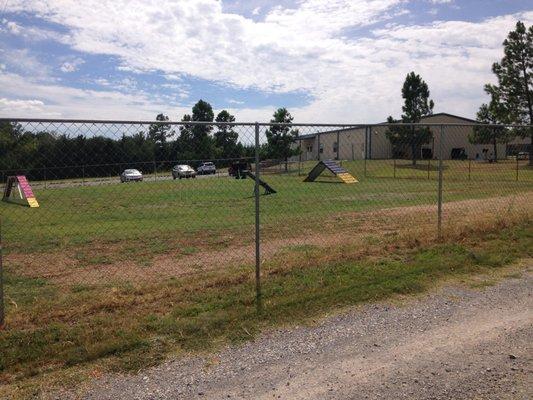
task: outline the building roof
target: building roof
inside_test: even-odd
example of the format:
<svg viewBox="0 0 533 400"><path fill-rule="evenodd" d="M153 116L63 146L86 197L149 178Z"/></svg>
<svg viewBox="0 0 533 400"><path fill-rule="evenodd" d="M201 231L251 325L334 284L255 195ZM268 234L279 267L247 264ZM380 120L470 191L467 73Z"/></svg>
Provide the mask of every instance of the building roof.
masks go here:
<svg viewBox="0 0 533 400"><path fill-rule="evenodd" d="M469 118L464 117L455 115L453 114L442 112L440 113L433 114L429 116L427 116L422 118L422 120L433 117L444 116L446 116L461 120L466 122L473 123L478 123L480 122Z"/></svg>
<svg viewBox="0 0 533 400"><path fill-rule="evenodd" d="M422 117L421 122L429 118L442 116L446 116L460 120L464 122L473 123L477 123L478 121L464 117L463 117L448 113L442 112L438 113L428 116ZM346 131L355 129L353 127L349 127L347 128L338 129L332 130L319 132L321 134L328 134ZM318 132L307 134L298 136L297 140L311 139L317 136ZM384 122L377 124L371 124L374 125L378 125L385 124L388 122Z"/></svg>
<svg viewBox="0 0 533 400"><path fill-rule="evenodd" d="M323 134L328 134L352 130L357 127L349 127L347 128L329 130L318 132L313 133L309 134L299 135L297 139L298 140L308 139L316 137L318 133Z"/></svg>

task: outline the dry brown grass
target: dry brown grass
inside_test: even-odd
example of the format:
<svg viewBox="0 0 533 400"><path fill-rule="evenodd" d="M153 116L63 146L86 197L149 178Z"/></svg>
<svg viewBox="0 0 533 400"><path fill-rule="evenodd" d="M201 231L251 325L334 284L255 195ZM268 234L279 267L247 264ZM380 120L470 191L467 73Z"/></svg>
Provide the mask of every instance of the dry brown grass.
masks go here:
<svg viewBox="0 0 533 400"><path fill-rule="evenodd" d="M96 284L123 281L154 283L170 277L178 277L220 270L234 266L254 264L255 246L249 236L246 243L240 245L238 233L232 232L207 241L199 237L193 239L198 245L188 253L187 241L182 239L171 240L154 255L151 247L135 249L131 253L126 250L136 243L96 243L65 250L30 254L12 253L6 256L6 262L21 276L43 278L62 285ZM365 212L341 213L323 219L306 228L304 235L285 226L272 227L263 229L261 246L263 261L284 254L284 250L301 246L310 246L324 250L340 244L356 258L370 255L396 251L400 244L414 246L435 241L436 237L437 210L435 205L400 207ZM506 224L529 218L533 212L533 193L521 193L520 202L516 202L516 196L497 197L489 199L459 201L445 204L443 218L443 236L460 240L497 223Z"/></svg>
<svg viewBox="0 0 533 400"><path fill-rule="evenodd" d="M34 374L52 376L60 370L71 371L71 366L86 364L89 370L102 361L102 370L128 369L133 370L160 362L170 353L204 348L238 338L249 338L249 332L257 333L266 322L254 314L253 278L254 246L250 242L239 245L233 232L205 242L191 252L171 246L187 244L179 239L163 247L138 249L122 258L115 254L130 243L95 243L92 248L79 247L41 254L9 254L9 275L44 278L43 287L34 287L31 279L18 286L15 278L11 291L18 294L19 307L10 304L4 349L17 348L0 380L14 387ZM529 233L512 234L531 225L533 194L521 195L521 202L516 204L514 196L446 203L442 238L436 238L436 206L390 208L377 211L340 213L317 221L302 234L289 231L285 225L264 230L262 247L265 305L269 312L268 325L293 321L293 315L305 316L313 312L389 296L393 293L418 293L426 283L461 271L465 274L476 273L484 266L491 267L514 261L513 257L531 256L527 243ZM510 258L502 250L514 246L515 250ZM434 254L428 259L416 260L420 254ZM37 348L28 356L27 345ZM26 290L33 291L29 300L25 295Z"/></svg>

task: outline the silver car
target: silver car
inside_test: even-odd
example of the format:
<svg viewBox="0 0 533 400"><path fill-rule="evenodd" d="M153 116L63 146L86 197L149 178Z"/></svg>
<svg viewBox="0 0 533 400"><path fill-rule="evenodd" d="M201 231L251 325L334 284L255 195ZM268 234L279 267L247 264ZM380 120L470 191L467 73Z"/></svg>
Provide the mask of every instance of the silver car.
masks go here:
<svg viewBox="0 0 533 400"><path fill-rule="evenodd" d="M213 162L204 162L197 168L198 174L204 175L205 174L215 174L216 172L216 168Z"/></svg>
<svg viewBox="0 0 533 400"><path fill-rule="evenodd" d="M143 176L141 172L136 169L125 169L120 176L120 179L122 183L132 181L141 181L143 180Z"/></svg>
<svg viewBox="0 0 533 400"><path fill-rule="evenodd" d="M180 178L178 179L187 178L196 178L196 172L191 166L187 165L177 165L173 167L172 172L173 179L175 179Z"/></svg>

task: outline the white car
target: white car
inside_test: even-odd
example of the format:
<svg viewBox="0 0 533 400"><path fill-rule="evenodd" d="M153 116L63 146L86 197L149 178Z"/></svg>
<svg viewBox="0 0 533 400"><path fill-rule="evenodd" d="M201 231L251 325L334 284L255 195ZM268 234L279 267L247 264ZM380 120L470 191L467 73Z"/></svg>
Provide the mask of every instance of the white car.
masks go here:
<svg viewBox="0 0 533 400"><path fill-rule="evenodd" d="M187 178L196 178L196 172L191 166L187 165L177 165L173 167L172 171L172 175L173 179L175 179L180 178L178 179Z"/></svg>
<svg viewBox="0 0 533 400"><path fill-rule="evenodd" d="M215 174L216 172L216 168L213 162L203 162L197 169L197 173L202 175L207 174Z"/></svg>
<svg viewBox="0 0 533 400"><path fill-rule="evenodd" d="M122 183L132 181L141 181L143 180L143 176L141 172L136 169L125 169L120 176L120 179Z"/></svg>

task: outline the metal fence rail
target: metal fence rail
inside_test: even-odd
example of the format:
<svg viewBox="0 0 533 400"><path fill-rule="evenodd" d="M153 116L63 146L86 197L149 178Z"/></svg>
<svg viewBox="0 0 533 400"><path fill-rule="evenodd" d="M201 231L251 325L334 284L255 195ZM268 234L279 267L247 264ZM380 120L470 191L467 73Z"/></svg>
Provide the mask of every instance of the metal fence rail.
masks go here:
<svg viewBox="0 0 533 400"><path fill-rule="evenodd" d="M141 312L171 313L179 299L166 302L174 288L193 283L208 291L212 284L249 281L250 299L261 312L277 294L275 288L263 294L261 282L292 269L318 267L323 263L354 260L366 251L377 251L377 242L393 248L394 241L408 236L417 240L438 240L454 230L487 224L496 220L516 221L531 217L533 198L533 170L528 159L530 147L529 127L464 124L298 124L130 121L0 119L0 176L2 189L10 176L27 176L40 207L31 209L15 187L10 198L0 203L2 256L0 260L0 323L10 329L33 330L68 317L69 323L85 323L87 303L102 316L120 312L121 307L145 307L132 299L137 292L150 305ZM221 300L221 312L230 312L231 305ZM136 168L142 175L124 172Z"/></svg>

